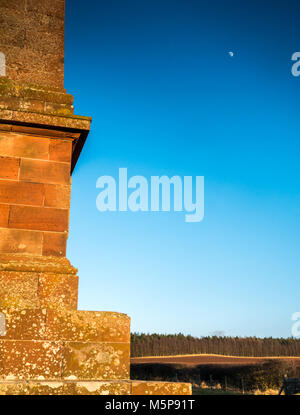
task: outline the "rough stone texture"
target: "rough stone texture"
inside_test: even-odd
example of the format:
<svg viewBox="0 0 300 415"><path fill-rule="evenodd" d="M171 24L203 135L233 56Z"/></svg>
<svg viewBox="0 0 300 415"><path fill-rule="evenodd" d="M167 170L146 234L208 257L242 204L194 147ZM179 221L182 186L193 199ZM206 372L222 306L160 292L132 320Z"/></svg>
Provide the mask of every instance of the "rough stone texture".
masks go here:
<svg viewBox="0 0 300 415"><path fill-rule="evenodd" d="M6 318L6 335L1 338L0 345L0 380L11 380L19 374L18 379L39 379L72 380L79 379L83 380L124 379L129 379L129 357L130 319L124 314L107 312L65 311L45 309L27 309L1 308Z"/></svg>
<svg viewBox="0 0 300 415"><path fill-rule="evenodd" d="M0 257L0 308L7 308L15 307L20 309L33 308L50 308L68 310L76 310L77 306L78 290L78 278L76 275L77 270L70 265L69 261L65 258L32 256L28 255L2 254Z"/></svg>
<svg viewBox="0 0 300 415"><path fill-rule="evenodd" d="M72 381L33 381L31 382L17 382L19 383L0 382L0 395L131 395L131 383L128 381Z"/></svg>
<svg viewBox="0 0 300 415"><path fill-rule="evenodd" d="M129 379L129 344L119 343L96 343L68 342L41 340L0 340L0 380L28 379L77 380L100 380Z"/></svg>
<svg viewBox="0 0 300 415"><path fill-rule="evenodd" d="M46 105L53 105L53 109L56 108L55 113L60 107L60 105L65 106L62 108L68 108L69 114L73 114L73 96L66 93L64 89L50 87L39 84L27 83L21 82L23 83L16 82L11 79L4 77L0 78L0 93L1 99L6 100L12 99L15 100L16 107L12 108L11 104L7 105L7 108L19 110L26 109L26 106L32 102L37 103L41 103L43 108L42 112L50 113L54 112L50 108L46 109ZM28 111L31 108L27 108ZM60 115L66 115L65 113ZM4 104L3 108L5 108Z"/></svg>
<svg viewBox="0 0 300 415"><path fill-rule="evenodd" d="M46 334L47 338L56 340L58 339L71 341L94 342L99 342L114 343L121 342L129 344L130 340L130 320L128 316L120 313L106 312L79 311L75 312L69 312L63 311L58 313L54 310L47 310L47 317Z"/></svg>
<svg viewBox="0 0 300 415"><path fill-rule="evenodd" d="M48 309L32 309L2 308L1 311L5 316L6 320L6 334L2 339L9 340L13 339L18 340L44 340L77 342L75 341L97 343L124 343L128 344L130 340L130 318L125 314L110 312L72 311Z"/></svg>
<svg viewBox="0 0 300 415"><path fill-rule="evenodd" d="M38 295L40 302L40 307L45 308L52 308L66 310L77 310L78 286L78 277L68 274L52 274L40 273L39 276L39 284Z"/></svg>
<svg viewBox="0 0 300 415"><path fill-rule="evenodd" d="M0 395L150 395L154 395L154 390L156 395L191 395L191 384L185 383L154 382L112 381L77 381L41 381L13 382L0 382Z"/></svg>
<svg viewBox="0 0 300 415"><path fill-rule="evenodd" d="M6 56L6 64L7 76L12 79L23 82L29 81L62 88L64 75L64 0L26 0L0 0L0 49Z"/></svg>
<svg viewBox="0 0 300 415"><path fill-rule="evenodd" d="M68 274L51 274L30 272L0 271L0 308L9 308L14 307L23 309L26 308L50 308L71 310L75 310L77 307L78 283L78 277Z"/></svg>
<svg viewBox="0 0 300 415"><path fill-rule="evenodd" d="M31 273L25 272L20 272L0 271L0 309L15 307L22 308L20 309L29 308L39 308L40 304L38 294L38 284L39 274L32 272Z"/></svg>
<svg viewBox="0 0 300 415"><path fill-rule="evenodd" d="M50 257L46 257L33 255L20 255L11 253L7 254L0 254L0 270L7 271L16 271L45 273L66 274L76 275L78 270L71 265L67 258Z"/></svg>
<svg viewBox="0 0 300 415"><path fill-rule="evenodd" d="M7 309L1 308L1 312L5 315L6 321L6 335L1 337L1 339L10 340L47 340L46 331L46 325L47 309L17 309L9 308ZM57 338L53 339L49 336L48 339L53 340L57 340Z"/></svg>
<svg viewBox="0 0 300 415"><path fill-rule="evenodd" d="M106 394L159 395L169 394L174 395L182 394L186 395L191 393L190 384L154 382L129 381L130 318L124 314L107 312L69 311L42 309L1 309L6 317L6 334L0 341L0 394L23 395L38 394L61 395L87 394L98 395Z"/></svg>
<svg viewBox="0 0 300 415"><path fill-rule="evenodd" d="M63 362L62 375L64 379L77 379L96 380L129 379L130 355L130 347L129 343L102 343L80 342L66 342L65 345Z"/></svg>
<svg viewBox="0 0 300 415"><path fill-rule="evenodd" d="M91 119L88 117L55 115L47 113L31 112L23 110L15 110L14 108L0 109L0 119L7 121L9 121L13 124L20 123L29 124L29 125L33 124L59 127L89 131L90 127Z"/></svg>
<svg viewBox="0 0 300 415"><path fill-rule="evenodd" d="M16 341L12 340L0 340L0 379L4 380L35 379L60 379L61 373L61 367L63 355L63 342L54 342L30 340L20 340Z"/></svg>

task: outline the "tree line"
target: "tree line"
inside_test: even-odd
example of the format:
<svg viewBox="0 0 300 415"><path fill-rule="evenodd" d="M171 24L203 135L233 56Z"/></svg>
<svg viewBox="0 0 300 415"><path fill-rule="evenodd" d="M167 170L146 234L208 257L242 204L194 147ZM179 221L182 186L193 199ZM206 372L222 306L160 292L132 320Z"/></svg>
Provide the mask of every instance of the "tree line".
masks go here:
<svg viewBox="0 0 300 415"><path fill-rule="evenodd" d="M300 356L300 339L292 338L274 338L270 337L266 338L248 337L221 337L215 336L198 338L189 335L177 334L154 334L132 333L131 338L131 357L154 356L179 355L188 354L216 354L234 356L251 356L255 357L266 356Z"/></svg>

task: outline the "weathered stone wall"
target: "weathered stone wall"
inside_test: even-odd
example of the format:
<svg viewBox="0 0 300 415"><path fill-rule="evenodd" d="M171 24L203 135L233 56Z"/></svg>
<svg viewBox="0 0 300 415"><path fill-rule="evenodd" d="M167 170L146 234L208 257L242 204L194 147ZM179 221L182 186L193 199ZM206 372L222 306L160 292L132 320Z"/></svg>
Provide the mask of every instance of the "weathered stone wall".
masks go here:
<svg viewBox="0 0 300 415"><path fill-rule="evenodd" d="M2 309L7 321L6 336L0 342L0 381L23 379L32 380L47 380L58 381L67 380L87 381L118 380L124 380L129 378L130 319L124 314L106 312L70 311L60 311L45 309L27 310Z"/></svg>
<svg viewBox="0 0 300 415"><path fill-rule="evenodd" d="M65 0L0 0L0 52L4 53L6 58L6 74L9 78L19 82L29 82L61 88L63 88L64 76L64 28Z"/></svg>

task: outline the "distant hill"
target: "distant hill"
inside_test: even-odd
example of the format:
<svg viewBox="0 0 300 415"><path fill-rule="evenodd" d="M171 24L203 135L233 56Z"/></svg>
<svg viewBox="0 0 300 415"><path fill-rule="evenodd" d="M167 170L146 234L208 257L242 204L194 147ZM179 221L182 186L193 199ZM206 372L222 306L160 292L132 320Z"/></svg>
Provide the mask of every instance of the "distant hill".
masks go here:
<svg viewBox="0 0 300 415"><path fill-rule="evenodd" d="M236 356L209 354L195 354L191 355L180 355L166 356L132 357L131 360L131 364L161 364L168 365L166 364L177 365L191 366L209 365L234 366L257 365L261 365L271 360L277 360L283 362L294 362L295 367L300 367L300 357L284 357L280 356L276 357L258 357Z"/></svg>

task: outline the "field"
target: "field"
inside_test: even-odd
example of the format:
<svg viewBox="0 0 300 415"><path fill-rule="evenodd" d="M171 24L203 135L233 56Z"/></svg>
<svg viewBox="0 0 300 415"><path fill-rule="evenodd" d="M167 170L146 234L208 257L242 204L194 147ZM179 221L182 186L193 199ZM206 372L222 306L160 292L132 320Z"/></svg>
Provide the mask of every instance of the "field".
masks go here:
<svg viewBox="0 0 300 415"><path fill-rule="evenodd" d="M228 356L209 354L203 354L199 355L188 355L166 356L139 357L130 359L132 364L156 364L176 364L188 366L211 365L228 365L232 366L239 365L243 366L246 365L256 365L262 364L270 359L274 359L282 361L291 361L295 362L297 366L300 365L300 357L242 357Z"/></svg>
<svg viewBox="0 0 300 415"><path fill-rule="evenodd" d="M259 394L277 394L282 384L284 374L290 377L300 377L300 357L241 357L210 354L194 355L156 356L131 358L131 375L133 379L139 379L192 382L193 386L193 394L238 394L242 393Z"/></svg>

